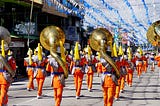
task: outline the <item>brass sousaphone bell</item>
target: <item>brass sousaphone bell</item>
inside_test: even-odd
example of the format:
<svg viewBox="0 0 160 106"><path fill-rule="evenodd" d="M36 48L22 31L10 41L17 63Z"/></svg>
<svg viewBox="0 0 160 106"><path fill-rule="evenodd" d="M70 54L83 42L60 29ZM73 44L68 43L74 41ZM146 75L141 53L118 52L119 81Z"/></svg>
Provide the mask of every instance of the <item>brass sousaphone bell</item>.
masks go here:
<svg viewBox="0 0 160 106"><path fill-rule="evenodd" d="M160 46L160 20L155 22L148 28L148 30L146 35L149 42L154 46Z"/></svg>
<svg viewBox="0 0 160 106"><path fill-rule="evenodd" d="M44 28L41 33L40 36L40 42L44 48L50 51L51 56L55 58L56 60L60 65L63 69L64 71L64 77L67 78L68 76L68 71L65 64L59 55L56 53L57 49L60 45L60 40L64 45L65 39L65 35L64 33L59 27L55 26L49 26L45 28Z"/></svg>
<svg viewBox="0 0 160 106"><path fill-rule="evenodd" d="M5 46L6 45L9 45L11 41L10 32L5 28L1 26L0 27L0 43L3 39L4 41ZM14 77L15 75L15 71L12 70L12 69L5 59L5 56L4 58L1 54L0 57L0 62L2 62L2 63L5 67L6 69L7 67L8 74L9 72L11 76ZM1 66L1 68L2 68L2 67Z"/></svg>
<svg viewBox="0 0 160 106"><path fill-rule="evenodd" d="M118 70L116 65L112 59L106 54L106 50L108 46L111 46L112 42L112 35L107 29L103 28L98 28L94 30L91 34L89 39L90 43L90 46L96 51L100 52L101 56L113 67L116 73L116 77L118 78L120 77L120 73L119 70Z"/></svg>

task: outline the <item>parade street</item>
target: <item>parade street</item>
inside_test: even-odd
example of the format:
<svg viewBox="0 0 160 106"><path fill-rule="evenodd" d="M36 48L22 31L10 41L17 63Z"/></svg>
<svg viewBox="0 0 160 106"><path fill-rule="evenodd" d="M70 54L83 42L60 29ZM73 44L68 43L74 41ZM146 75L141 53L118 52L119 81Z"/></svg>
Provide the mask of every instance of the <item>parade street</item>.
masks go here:
<svg viewBox="0 0 160 106"><path fill-rule="evenodd" d="M143 73L139 79L136 74L136 71L134 72L133 85L132 87L126 86L124 92L120 94L120 96L119 100L115 101L114 100L113 106L158 106L160 102L159 103L160 97L160 84L159 73L156 65L155 73L150 71L151 70L147 70L147 73ZM45 80L43 88L43 96L40 100L36 98L37 94L36 90L32 91L27 91L26 87L27 85L27 81L29 80L25 79L21 80L22 81L15 82L10 86L9 93L9 100L8 105L11 106L54 106L53 90L50 86L50 76L47 76ZM87 89L85 80L86 76L85 77L84 75L82 88L81 95L80 99L76 99L75 96L75 90L73 80L73 76L69 75L68 79L66 81L66 87L64 88L61 106L103 106L103 100L101 87L100 82L100 78L99 76L98 78L96 74L94 74L93 87L93 92L89 92ZM35 88L37 88L36 82L35 80Z"/></svg>

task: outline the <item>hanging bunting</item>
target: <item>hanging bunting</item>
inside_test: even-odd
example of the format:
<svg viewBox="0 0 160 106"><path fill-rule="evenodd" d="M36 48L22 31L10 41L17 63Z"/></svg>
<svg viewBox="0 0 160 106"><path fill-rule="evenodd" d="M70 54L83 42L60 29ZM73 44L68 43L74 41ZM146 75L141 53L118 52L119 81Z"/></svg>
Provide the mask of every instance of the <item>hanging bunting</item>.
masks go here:
<svg viewBox="0 0 160 106"><path fill-rule="evenodd" d="M77 8L73 6L73 8L71 9L61 3L57 0L46 0L46 2L47 2L49 6L56 6L58 11L63 12L67 14L73 14L74 16L74 14L81 18L83 17L84 13L82 10L82 8L80 12L78 8L77 10ZM65 4L65 3L64 2L64 4ZM75 4L75 6L76 6L76 5ZM59 10L60 9L62 10Z"/></svg>

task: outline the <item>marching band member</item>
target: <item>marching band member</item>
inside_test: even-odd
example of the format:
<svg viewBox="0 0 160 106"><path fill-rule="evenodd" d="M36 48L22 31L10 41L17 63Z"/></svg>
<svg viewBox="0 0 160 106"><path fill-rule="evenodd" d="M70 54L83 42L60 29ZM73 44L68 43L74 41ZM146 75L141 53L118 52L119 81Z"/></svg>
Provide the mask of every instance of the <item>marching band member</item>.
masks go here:
<svg viewBox="0 0 160 106"><path fill-rule="evenodd" d="M128 60L126 64L127 75L126 76L126 83L129 84L127 85L131 87L132 85L133 74L134 68L134 63L131 61L133 61L132 58L132 52L130 46L127 48L127 56Z"/></svg>
<svg viewBox="0 0 160 106"><path fill-rule="evenodd" d="M112 106L115 93L115 90L117 83L116 79L115 81L115 76L113 72L113 70L111 66L109 64L105 59L101 58L101 61L100 59L102 66L101 70L102 68L101 83L103 92L104 106Z"/></svg>
<svg viewBox="0 0 160 106"><path fill-rule="evenodd" d="M121 66L120 57L118 56L116 43L113 43L113 48L111 48L112 50L112 54L111 54L114 59L114 60L119 72L120 72ZM115 89L115 92L114 99L117 100L119 99L120 90L121 82L121 75L120 77L117 81L118 83ZM121 53L118 53L122 55L123 52L121 51Z"/></svg>
<svg viewBox="0 0 160 106"><path fill-rule="evenodd" d="M70 74L71 73L73 66L73 56L74 58L73 53L73 49L72 51L71 49L70 54L68 54L67 58L66 56L66 61L70 61L68 62L69 64L68 66L69 70Z"/></svg>
<svg viewBox="0 0 160 106"><path fill-rule="evenodd" d="M125 81L126 79L125 80L127 73L127 66L126 68L127 64L127 57L128 56L124 55L120 57L121 67L120 74L121 72L121 81L120 88L120 92L123 93L125 85Z"/></svg>
<svg viewBox="0 0 160 106"><path fill-rule="evenodd" d="M140 47L137 49L137 53L135 54L136 58L136 66L137 74L138 78L139 78L142 72L142 53Z"/></svg>
<svg viewBox="0 0 160 106"><path fill-rule="evenodd" d="M121 78L120 85L120 92L123 93L125 84L125 77L127 73L126 68L126 55L124 55L123 49L121 44L119 47L118 57L119 55L120 61L120 73L121 75L120 80Z"/></svg>
<svg viewBox="0 0 160 106"><path fill-rule="evenodd" d="M15 73L16 73L16 61L14 57L13 56L13 52L10 50L8 50L8 52L7 56L8 62L12 68Z"/></svg>
<svg viewBox="0 0 160 106"><path fill-rule="evenodd" d="M94 60L94 55L93 57L91 49L88 44L86 49L85 47L86 51L85 49L86 55L85 56L87 64L86 65L85 70L86 76L86 80L89 93L90 92L92 92L92 87L93 79L93 75L96 70L94 65L96 62Z"/></svg>
<svg viewBox="0 0 160 106"><path fill-rule="evenodd" d="M16 69L16 63L14 58L13 57L9 57L9 59L7 55L9 49L8 45L4 43L4 40L1 40L1 46L0 51L1 53L0 58L1 62L0 63L0 106L7 106L8 100L8 96L7 94L9 87L13 80L14 75L15 77ZM4 62L7 61L6 63Z"/></svg>
<svg viewBox="0 0 160 106"><path fill-rule="evenodd" d="M142 72L143 70L145 74L147 72L148 62L148 58L145 52L142 57L143 64L142 68Z"/></svg>
<svg viewBox="0 0 160 106"><path fill-rule="evenodd" d="M101 70L102 72L101 68L101 66L100 57L101 59L100 54L98 51L96 54L97 55L96 58L97 61L95 65L97 72L97 76L100 77L98 76L102 73Z"/></svg>
<svg viewBox="0 0 160 106"><path fill-rule="evenodd" d="M51 74L51 86L53 87L54 91L55 106L60 106L62 98L63 89L65 85L65 79L61 76L64 75L64 71L57 61L50 55L48 57L48 62L46 67L46 71L50 72ZM62 58L62 50L59 49L61 48L58 48L57 53ZM62 59L64 62L66 62L66 61Z"/></svg>
<svg viewBox="0 0 160 106"><path fill-rule="evenodd" d="M40 99L42 96L42 90L43 84L45 80L46 74L45 68L46 62L46 58L43 56L42 51L42 45L41 47L39 42L38 45L38 46L35 51L37 52L37 55L33 57L33 61L35 64L35 71L34 76L36 79L38 88L37 89L37 99Z"/></svg>
<svg viewBox="0 0 160 106"><path fill-rule="evenodd" d="M28 82L27 89L28 91L33 90L34 90L34 66L32 58L33 51L31 49L30 47L27 53L28 57L24 58L24 66L26 66L26 69L29 81Z"/></svg>
<svg viewBox="0 0 160 106"><path fill-rule="evenodd" d="M116 86L114 99L117 100L119 99L120 90L121 82L121 75L120 78L118 80L118 85ZM120 57L118 57L115 59L115 63L119 71L121 70L121 66Z"/></svg>
<svg viewBox="0 0 160 106"><path fill-rule="evenodd" d="M133 76L134 69L134 65L132 61L129 59L128 60L128 64L126 64L127 69L126 82L130 87L132 86Z"/></svg>
<svg viewBox="0 0 160 106"><path fill-rule="evenodd" d="M80 97L81 90L82 84L84 73L84 69L83 68L85 64L86 61L84 57L82 59L80 56L80 50L79 52L80 48L79 44L80 43L76 42L74 50L74 56L73 60L71 64L73 64L72 73L74 76L74 83L76 91L76 99L79 99Z"/></svg>

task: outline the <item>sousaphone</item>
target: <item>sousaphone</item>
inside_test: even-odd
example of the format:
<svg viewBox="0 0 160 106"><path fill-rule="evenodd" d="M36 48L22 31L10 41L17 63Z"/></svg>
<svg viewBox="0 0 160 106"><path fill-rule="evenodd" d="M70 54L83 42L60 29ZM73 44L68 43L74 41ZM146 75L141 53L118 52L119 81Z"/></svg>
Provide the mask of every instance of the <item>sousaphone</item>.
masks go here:
<svg viewBox="0 0 160 106"><path fill-rule="evenodd" d="M160 46L160 20L155 22L148 28L148 30L146 35L149 42L154 46Z"/></svg>
<svg viewBox="0 0 160 106"><path fill-rule="evenodd" d="M49 26L45 28L44 28L41 33L40 36L40 42L44 48L50 51L51 56L55 58L56 60L60 65L63 69L64 71L64 77L67 78L68 76L68 71L64 62L61 58L56 52L58 47L60 47L60 40L64 45L65 39L65 35L64 33L59 27L55 26Z"/></svg>
<svg viewBox="0 0 160 106"><path fill-rule="evenodd" d="M118 78L120 77L120 73L116 65L112 59L111 58L111 57L106 54L107 47L112 45L112 35L107 29L103 28L98 28L96 29L92 32L90 37L89 40L91 48L95 50L96 51L100 52L100 55L113 67L116 73L116 77Z"/></svg>

